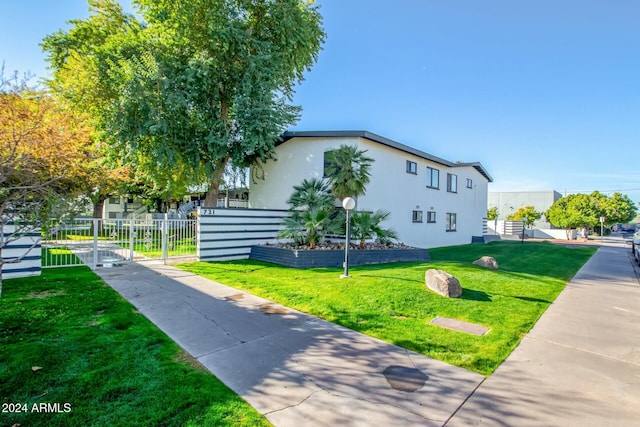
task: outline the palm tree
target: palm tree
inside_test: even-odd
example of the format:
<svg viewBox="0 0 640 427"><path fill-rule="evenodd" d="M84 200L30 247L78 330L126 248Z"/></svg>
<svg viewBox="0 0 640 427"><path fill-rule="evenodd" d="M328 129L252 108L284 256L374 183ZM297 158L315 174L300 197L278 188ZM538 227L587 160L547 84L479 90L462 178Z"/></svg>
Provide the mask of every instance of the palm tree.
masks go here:
<svg viewBox="0 0 640 427"><path fill-rule="evenodd" d="M399 237L394 229L385 229L380 224L390 216L390 211L378 210L372 213L365 211L354 212L351 216L351 232L354 238L359 239L359 245L360 249L364 249L366 240L374 238L379 242L383 244L388 244Z"/></svg>
<svg viewBox="0 0 640 427"><path fill-rule="evenodd" d="M331 190L329 185L325 180L314 178L308 180L304 179L302 183L293 187L294 191L293 192L287 201L291 210L308 210L316 208L329 208L333 207L333 198L331 195Z"/></svg>
<svg viewBox="0 0 640 427"><path fill-rule="evenodd" d="M332 217L332 213L335 209L333 202L334 198L330 193L330 187L326 181L314 178L309 180L304 179L300 185L294 186L294 191L287 201L292 215L284 220L285 229L279 234L279 238L289 238L299 245L308 244L310 249L314 249L327 233L337 232L335 224Z"/></svg>
<svg viewBox="0 0 640 427"><path fill-rule="evenodd" d="M347 197L357 197L366 193L366 185L370 182L371 166L375 159L366 156L366 150L358 150L357 146L342 145L337 149L326 153L326 159L325 172L331 186L331 190L334 196L341 200Z"/></svg>

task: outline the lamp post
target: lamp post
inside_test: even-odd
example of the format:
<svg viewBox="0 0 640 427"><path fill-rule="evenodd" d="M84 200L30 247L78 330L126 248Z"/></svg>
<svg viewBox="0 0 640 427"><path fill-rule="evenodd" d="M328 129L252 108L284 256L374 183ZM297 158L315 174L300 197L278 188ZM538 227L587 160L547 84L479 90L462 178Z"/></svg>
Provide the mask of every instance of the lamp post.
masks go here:
<svg viewBox="0 0 640 427"><path fill-rule="evenodd" d="M339 277L344 278L350 278L348 269L349 267L349 257L350 235L350 211L354 209L356 204L355 200L351 197L347 197L342 201L342 205L346 212L346 229L345 248L344 269L344 273Z"/></svg>
<svg viewBox="0 0 640 427"><path fill-rule="evenodd" d="M525 232L525 230L527 219L528 218L524 217L522 218L523 226L522 237L521 244L525 243L524 242Z"/></svg>

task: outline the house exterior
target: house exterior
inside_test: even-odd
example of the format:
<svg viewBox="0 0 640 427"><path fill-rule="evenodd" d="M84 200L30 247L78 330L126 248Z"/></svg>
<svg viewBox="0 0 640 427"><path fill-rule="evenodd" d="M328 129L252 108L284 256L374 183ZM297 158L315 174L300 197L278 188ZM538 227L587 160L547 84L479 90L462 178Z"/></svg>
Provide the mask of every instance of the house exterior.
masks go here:
<svg viewBox="0 0 640 427"><path fill-rule="evenodd" d="M371 178L365 195L358 197L356 209L374 211L378 209L390 210L391 214L384 226L395 229L401 242L415 247L426 248L470 243L473 236L482 236L486 223L488 184L493 179L480 163L451 162L367 131L300 131L284 133L282 141L276 145L276 160L269 161L257 168L252 169L250 207L264 209L288 209L286 201L292 193L294 185L298 185L303 179L322 178L324 174L324 153L343 145L351 145L367 151L367 155L374 159L371 170Z"/></svg>

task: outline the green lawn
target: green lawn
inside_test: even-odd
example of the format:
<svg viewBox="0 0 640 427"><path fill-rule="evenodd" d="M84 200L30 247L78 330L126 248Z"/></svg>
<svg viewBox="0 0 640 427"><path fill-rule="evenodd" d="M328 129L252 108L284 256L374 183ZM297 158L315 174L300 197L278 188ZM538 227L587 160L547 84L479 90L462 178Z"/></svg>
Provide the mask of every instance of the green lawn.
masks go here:
<svg viewBox="0 0 640 427"><path fill-rule="evenodd" d="M350 269L351 279L339 279L341 269L318 269L298 270L249 260L243 261L212 263L199 262L180 264L181 268L361 332L443 361L487 375L492 373L511 352L567 283L597 249L592 247L570 248L549 243L494 242L486 245L475 244L429 250L433 261L425 263L404 263L354 267ZM460 299L448 299L426 290L424 282L425 271L431 268L443 269L457 277L465 291ZM492 329L485 336L478 336L446 329L429 323L438 315L484 325ZM473 265L472 261L484 255L495 257L501 267L494 271Z"/></svg>
<svg viewBox="0 0 640 427"><path fill-rule="evenodd" d="M27 414L0 413L0 425L45 426L243 426L270 425L264 418L187 354L86 267L44 270L41 277L4 280L0 307L0 403L26 404ZM32 413L33 405L41 403L58 404L62 413Z"/></svg>

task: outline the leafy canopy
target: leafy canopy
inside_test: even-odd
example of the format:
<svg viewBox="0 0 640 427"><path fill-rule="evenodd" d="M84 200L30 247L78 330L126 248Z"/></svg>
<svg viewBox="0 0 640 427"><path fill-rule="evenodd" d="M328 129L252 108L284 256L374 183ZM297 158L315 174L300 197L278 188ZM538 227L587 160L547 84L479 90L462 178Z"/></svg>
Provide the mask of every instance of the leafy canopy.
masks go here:
<svg viewBox="0 0 640 427"><path fill-rule="evenodd" d="M326 159L325 174L328 178L334 196L341 200L347 197L357 197L366 193L366 185L369 183L371 174L371 166L374 160L366 155L366 150L358 150L357 146L345 145L341 145L338 149L332 150L325 153Z"/></svg>
<svg viewBox="0 0 640 427"><path fill-rule="evenodd" d="M125 14L115 0L89 0L91 14L87 19L71 21L71 29L47 36L43 45L54 73L51 87L67 96L72 103L90 114L103 138L109 142L111 154L138 169L142 169L155 181L174 180L172 173L187 177L195 183L211 179L212 193L216 192L227 162L243 167L272 157L275 143L283 131L297 120L300 109L289 104L296 84L316 60L325 35L317 8L311 2L299 0L224 0L213 2L206 0L134 0L137 15Z"/></svg>
<svg viewBox="0 0 640 427"><path fill-rule="evenodd" d="M3 71L0 75L0 294L2 281L1 266L5 263L16 263L21 261L35 245L25 249L21 255L3 258L3 249L21 235L35 231L49 219L63 213L62 208L72 205L74 200L86 187L90 173L89 169L91 140L90 129L78 115L61 107L51 96L28 85L28 79L20 81L16 75L6 79Z"/></svg>
<svg viewBox="0 0 640 427"><path fill-rule="evenodd" d="M631 199L627 196L619 193L615 193L610 197L596 191L589 194L578 194L570 195L560 198L549 208L545 214L548 221L556 226L566 228L590 228L599 225L601 217L605 217L605 225L630 222L634 219L637 213L637 208Z"/></svg>

